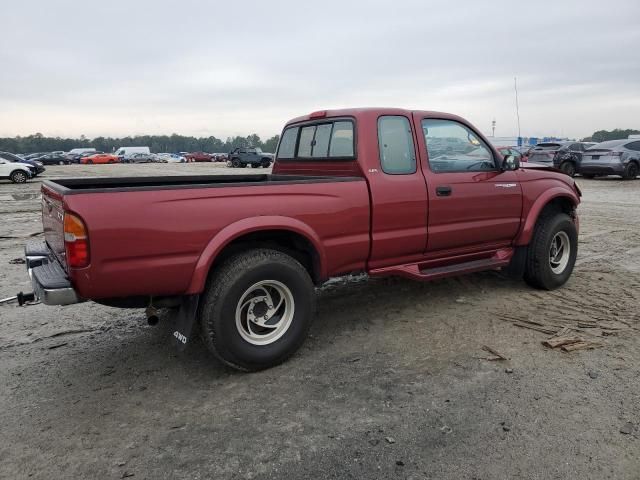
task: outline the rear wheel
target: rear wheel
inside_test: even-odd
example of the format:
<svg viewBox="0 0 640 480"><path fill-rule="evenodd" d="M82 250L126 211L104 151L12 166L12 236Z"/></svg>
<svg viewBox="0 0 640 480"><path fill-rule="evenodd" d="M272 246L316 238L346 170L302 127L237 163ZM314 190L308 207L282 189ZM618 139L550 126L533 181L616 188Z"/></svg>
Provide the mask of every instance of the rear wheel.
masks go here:
<svg viewBox="0 0 640 480"><path fill-rule="evenodd" d="M577 254L577 231L574 223L569 215L555 211L543 213L539 219L531 242L528 248L524 279L528 284L538 289L551 290L562 286L569 278L573 270Z"/></svg>
<svg viewBox="0 0 640 480"><path fill-rule="evenodd" d="M90 164L92 164L95 163L91 160L89 160L85 163Z"/></svg>
<svg viewBox="0 0 640 480"><path fill-rule="evenodd" d="M14 170L10 175L10 180L14 183L26 183L28 177L27 173L21 170Z"/></svg>
<svg viewBox="0 0 640 480"><path fill-rule="evenodd" d="M64 165L66 163L62 160L61 160L57 163L60 165Z"/></svg>
<svg viewBox="0 0 640 480"><path fill-rule="evenodd" d="M627 180L634 179L638 176L639 172L639 168L637 163L633 162L629 162L625 168L623 175L623 178Z"/></svg>
<svg viewBox="0 0 640 480"><path fill-rule="evenodd" d="M315 308L315 297L314 286L308 273L299 262L282 252L268 249L256 249L241 253L230 258L213 272L208 282L199 311L199 319L203 340L211 352L224 363L234 368L246 371L256 371L274 366L284 361L300 347L305 339L312 322Z"/></svg>
<svg viewBox="0 0 640 480"><path fill-rule="evenodd" d="M573 162L569 161L564 161L560 166L560 170L571 177L575 176L576 170L575 165Z"/></svg>

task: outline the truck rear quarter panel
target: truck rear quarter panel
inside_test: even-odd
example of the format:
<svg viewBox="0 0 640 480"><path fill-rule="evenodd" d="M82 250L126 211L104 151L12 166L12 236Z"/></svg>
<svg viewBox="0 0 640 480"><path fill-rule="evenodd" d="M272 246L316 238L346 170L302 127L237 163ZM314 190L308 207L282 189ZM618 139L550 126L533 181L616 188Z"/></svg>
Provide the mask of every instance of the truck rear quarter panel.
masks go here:
<svg viewBox="0 0 640 480"><path fill-rule="evenodd" d="M72 282L82 296L90 299L144 295L177 295L200 292L204 286L208 269L217 253L228 243L243 234L259 230L289 229L310 236L308 240L318 248L323 276L364 268L369 248L369 207L367 186L363 178L351 181L327 181L315 183L214 188L160 189L156 190L74 194L64 196L65 209L76 213L84 219L89 232L91 263L87 268L69 271Z"/></svg>

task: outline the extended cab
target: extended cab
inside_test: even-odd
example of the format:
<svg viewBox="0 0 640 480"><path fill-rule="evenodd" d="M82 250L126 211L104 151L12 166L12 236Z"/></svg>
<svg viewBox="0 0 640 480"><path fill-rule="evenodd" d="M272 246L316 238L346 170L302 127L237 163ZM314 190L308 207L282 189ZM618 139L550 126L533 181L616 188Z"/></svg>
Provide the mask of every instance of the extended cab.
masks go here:
<svg viewBox="0 0 640 480"><path fill-rule="evenodd" d="M564 284L572 273L577 252L579 189L570 177L543 165L522 165L510 155L503 158L477 130L463 118L444 113L387 108L320 111L289 121L282 133L272 174L215 176L118 178L88 178L44 181L42 195L45 242L28 244L26 248L27 265L37 297L47 304L69 304L85 300L121 307L146 307L151 321L157 307L179 307L174 335L177 345L184 347L197 325L208 348L226 364L245 370L257 370L280 363L300 347L312 323L315 299L314 288L331 277L359 271L374 276L394 275L425 281L485 270L503 269L538 289L554 289Z"/></svg>

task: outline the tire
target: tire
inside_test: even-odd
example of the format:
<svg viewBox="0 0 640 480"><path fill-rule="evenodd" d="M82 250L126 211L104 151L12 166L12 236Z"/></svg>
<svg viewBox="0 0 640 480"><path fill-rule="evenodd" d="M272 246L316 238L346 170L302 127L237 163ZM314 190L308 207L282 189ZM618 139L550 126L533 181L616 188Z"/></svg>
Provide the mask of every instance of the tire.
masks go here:
<svg viewBox="0 0 640 480"><path fill-rule="evenodd" d="M58 163L58 165L63 165L66 163L64 161L60 160Z"/></svg>
<svg viewBox="0 0 640 480"><path fill-rule="evenodd" d="M85 163L88 164L93 164L93 161L91 160L89 160Z"/></svg>
<svg viewBox="0 0 640 480"><path fill-rule="evenodd" d="M10 180L14 183L18 184L22 183L26 183L28 179L28 175L22 170L14 170L10 175Z"/></svg>
<svg viewBox="0 0 640 480"><path fill-rule="evenodd" d="M637 163L632 161L627 164L627 165L622 176L623 179L628 180L634 179L640 174L640 170Z"/></svg>
<svg viewBox="0 0 640 480"><path fill-rule="evenodd" d="M315 313L315 293L313 284L307 271L299 262L283 252L269 249L254 249L235 255L226 261L211 274L202 297L198 315L203 340L210 351L225 364L239 370L256 371L272 367L281 363L298 350L306 338ZM261 296L271 299L273 309L279 307L267 321L259 315L269 312L268 300L259 300L254 306L251 301ZM259 322L270 322L274 327L265 328L250 320L249 315L257 316ZM268 297L261 293L268 292Z"/></svg>
<svg viewBox="0 0 640 480"><path fill-rule="evenodd" d="M576 169L575 164L571 161L565 161L561 163L560 168L561 171L571 177L574 177L576 173Z"/></svg>
<svg viewBox="0 0 640 480"><path fill-rule="evenodd" d="M261 163L262 168L269 168L271 164L271 161L266 159L263 159Z"/></svg>
<svg viewBox="0 0 640 480"><path fill-rule="evenodd" d="M593 174L581 174L583 178L587 179L591 179L595 178L595 175Z"/></svg>
<svg viewBox="0 0 640 480"><path fill-rule="evenodd" d="M535 288L546 290L553 290L563 285L570 277L574 267L577 255L578 237L574 222L567 214L556 211L542 213L536 225L533 237L528 247L524 278L529 285ZM552 242L556 244L556 254L554 254ZM558 243L562 243L562 247L558 250Z"/></svg>
<svg viewBox="0 0 640 480"><path fill-rule="evenodd" d="M233 168L241 168L242 165L239 159L236 158L231 160L231 164Z"/></svg>

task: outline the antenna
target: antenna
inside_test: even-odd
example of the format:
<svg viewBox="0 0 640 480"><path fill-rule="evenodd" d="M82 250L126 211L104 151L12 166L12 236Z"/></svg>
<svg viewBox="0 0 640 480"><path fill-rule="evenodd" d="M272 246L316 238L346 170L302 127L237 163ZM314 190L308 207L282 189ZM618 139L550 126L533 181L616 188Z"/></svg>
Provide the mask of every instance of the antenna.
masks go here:
<svg viewBox="0 0 640 480"><path fill-rule="evenodd" d="M518 138L522 137L521 136L520 122L519 111L518 97L517 84L517 77L514 77L514 86L515 92L516 110L517 117L518 133Z"/></svg>

